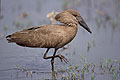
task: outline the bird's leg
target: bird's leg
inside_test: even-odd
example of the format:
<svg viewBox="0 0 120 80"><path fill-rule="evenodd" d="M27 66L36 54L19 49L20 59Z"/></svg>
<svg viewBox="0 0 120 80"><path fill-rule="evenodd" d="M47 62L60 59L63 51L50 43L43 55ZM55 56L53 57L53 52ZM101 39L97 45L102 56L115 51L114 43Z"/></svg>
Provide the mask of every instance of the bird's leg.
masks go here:
<svg viewBox="0 0 120 80"><path fill-rule="evenodd" d="M45 59L50 59L50 58L46 56L50 48L47 48L47 49L43 57Z"/></svg>
<svg viewBox="0 0 120 80"><path fill-rule="evenodd" d="M68 61L64 56L60 54L56 55L55 54L52 56L48 56L47 58L47 54L50 48L48 48L45 53L43 57L45 59L50 59L54 57L56 57L60 58L60 59L62 63L63 59L66 64ZM56 48L56 50L57 50L57 49Z"/></svg>
<svg viewBox="0 0 120 80"><path fill-rule="evenodd" d="M54 70L54 59L56 56L55 57L56 51L59 49L55 49L54 53L51 60L52 70L53 72Z"/></svg>
<svg viewBox="0 0 120 80"><path fill-rule="evenodd" d="M46 56L50 48L48 48L45 53L43 57L45 59L50 59L54 57L57 57L62 61L60 62L65 61L63 62L68 63L68 61L64 56L60 54L52 56L46 57L48 56Z"/></svg>
<svg viewBox="0 0 120 80"><path fill-rule="evenodd" d="M48 56L48 57L46 56L50 48L47 48L46 52L45 53L43 57L44 59L51 59L52 71L54 71L54 58L58 57L61 60L61 62L64 61L66 64L69 61L62 55L61 54L55 55L56 54L56 52L58 49L55 49L53 56ZM52 58L52 59L51 58Z"/></svg>
<svg viewBox="0 0 120 80"><path fill-rule="evenodd" d="M63 59L66 64L68 61L64 56L60 54L56 55L55 55L57 50L59 49L55 49L53 56L50 57L52 57L51 62L52 67L52 71L54 71L54 58L59 57L62 63L62 61Z"/></svg>

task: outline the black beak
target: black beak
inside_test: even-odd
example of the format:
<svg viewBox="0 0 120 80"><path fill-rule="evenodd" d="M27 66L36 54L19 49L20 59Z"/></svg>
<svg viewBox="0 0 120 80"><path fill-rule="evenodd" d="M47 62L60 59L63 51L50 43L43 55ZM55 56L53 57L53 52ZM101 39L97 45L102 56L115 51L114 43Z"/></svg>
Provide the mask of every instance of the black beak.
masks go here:
<svg viewBox="0 0 120 80"><path fill-rule="evenodd" d="M89 32L92 33L90 29L85 22L82 17L76 17L78 21L79 24L85 29Z"/></svg>

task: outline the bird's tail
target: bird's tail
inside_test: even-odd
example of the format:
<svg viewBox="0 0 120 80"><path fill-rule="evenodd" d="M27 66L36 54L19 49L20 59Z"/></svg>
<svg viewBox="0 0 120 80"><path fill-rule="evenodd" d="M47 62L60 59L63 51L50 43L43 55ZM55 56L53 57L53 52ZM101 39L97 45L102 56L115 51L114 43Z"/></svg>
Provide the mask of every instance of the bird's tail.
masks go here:
<svg viewBox="0 0 120 80"><path fill-rule="evenodd" d="M13 41L11 37L11 35L7 35L9 36L6 36L6 38L8 41L8 43L14 42Z"/></svg>

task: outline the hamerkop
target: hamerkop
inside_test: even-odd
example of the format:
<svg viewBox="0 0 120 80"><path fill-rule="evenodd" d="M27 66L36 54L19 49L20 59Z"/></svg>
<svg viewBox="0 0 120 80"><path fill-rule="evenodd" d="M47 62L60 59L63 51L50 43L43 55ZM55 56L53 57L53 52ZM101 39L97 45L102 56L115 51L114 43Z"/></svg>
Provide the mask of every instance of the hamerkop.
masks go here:
<svg viewBox="0 0 120 80"><path fill-rule="evenodd" d="M57 54L56 56L56 51L60 48L64 47L67 44L73 40L77 32L78 26L77 28L78 24L79 24L89 32L92 33L91 31L83 19L80 15L76 10L72 10L73 9L69 10L66 10L62 12L61 12L55 16L56 21L58 21L62 23L65 23L63 24L50 24L42 26L36 27L31 28L22 30L23 31L16 32L11 35L9 35L6 37L8 41L9 42L13 42L19 45L24 47L41 48L47 48L47 49L43 57L45 59L51 59L52 71L54 71L54 58L58 57L62 61L68 62L67 61L67 59L63 56L61 54ZM53 56L48 56L48 57L46 56L50 48L54 48L55 50Z"/></svg>

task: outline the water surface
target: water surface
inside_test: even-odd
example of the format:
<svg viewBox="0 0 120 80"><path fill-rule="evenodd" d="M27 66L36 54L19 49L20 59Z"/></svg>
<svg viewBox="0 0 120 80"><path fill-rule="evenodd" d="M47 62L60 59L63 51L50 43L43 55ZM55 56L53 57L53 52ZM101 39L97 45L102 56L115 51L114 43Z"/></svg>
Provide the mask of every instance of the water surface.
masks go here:
<svg viewBox="0 0 120 80"><path fill-rule="evenodd" d="M75 39L65 47L69 48L63 51L62 50L61 48L58 52L58 54L64 55L69 60L69 64L61 63L59 59L55 59L55 66L58 68L62 68L66 69L66 66L71 65L80 65L80 61L82 61L81 57L80 59L80 55L81 55L86 58L89 62L93 63L97 63L101 60L110 58L111 59L116 60L120 60L120 8L120 1L118 0L75 0L77 1L72 0L68 1L69 0L51 0L53 1L47 0L29 0L29 2L26 0L3 0L1 1L0 22L0 71L0 80L31 80L30 71L38 71L38 73L33 74L32 78L35 80L47 79L51 79L51 69L50 60L46 60L42 59L44 53L46 49L24 48L17 45L13 43L14 44L8 44L5 38L5 36L12 33L29 27L42 25L46 24L50 24L50 23L49 19L45 16L53 10L57 11L58 12L62 11L65 9L75 9L79 11L82 17L83 17L93 33L91 34L90 34L82 28L80 26L77 33ZM16 65L22 68L29 69L28 72L28 76L27 73L16 69ZM24 13L28 15L27 16L26 18L21 18L20 15ZM48 55L52 55L53 51L53 48L48 54ZM96 78L101 80L100 76ZM109 79L110 78L109 75L107 79ZM101 78L105 79L104 77Z"/></svg>

